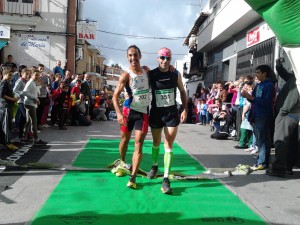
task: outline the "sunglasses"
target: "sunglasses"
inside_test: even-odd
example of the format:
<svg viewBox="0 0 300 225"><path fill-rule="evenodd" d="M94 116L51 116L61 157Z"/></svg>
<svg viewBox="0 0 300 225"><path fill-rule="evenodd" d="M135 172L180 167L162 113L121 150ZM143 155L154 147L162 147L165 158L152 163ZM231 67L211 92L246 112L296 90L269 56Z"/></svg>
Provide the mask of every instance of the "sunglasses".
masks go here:
<svg viewBox="0 0 300 225"><path fill-rule="evenodd" d="M159 58L164 61L165 60L170 61L171 59L171 57L164 56L160 56Z"/></svg>

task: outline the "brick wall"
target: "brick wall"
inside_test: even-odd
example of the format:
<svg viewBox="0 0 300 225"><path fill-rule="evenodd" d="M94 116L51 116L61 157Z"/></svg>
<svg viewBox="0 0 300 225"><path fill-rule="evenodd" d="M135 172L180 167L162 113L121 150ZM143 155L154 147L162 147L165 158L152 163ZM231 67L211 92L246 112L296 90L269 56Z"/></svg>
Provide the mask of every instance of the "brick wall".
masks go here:
<svg viewBox="0 0 300 225"><path fill-rule="evenodd" d="M75 65L75 61L76 37L76 25L77 5L77 1L71 0L68 1L67 18L67 32L69 35L67 36L66 49L66 55L67 61L66 68L71 70L71 73L74 74L76 73Z"/></svg>

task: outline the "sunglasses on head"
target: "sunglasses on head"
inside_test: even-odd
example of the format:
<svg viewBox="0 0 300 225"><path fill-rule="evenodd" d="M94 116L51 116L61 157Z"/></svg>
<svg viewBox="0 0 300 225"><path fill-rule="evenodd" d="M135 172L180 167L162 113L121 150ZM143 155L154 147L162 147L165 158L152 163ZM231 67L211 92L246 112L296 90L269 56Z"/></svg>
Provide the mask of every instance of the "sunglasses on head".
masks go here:
<svg viewBox="0 0 300 225"><path fill-rule="evenodd" d="M162 60L165 60L170 61L171 59L171 57L165 56L160 56L158 57Z"/></svg>

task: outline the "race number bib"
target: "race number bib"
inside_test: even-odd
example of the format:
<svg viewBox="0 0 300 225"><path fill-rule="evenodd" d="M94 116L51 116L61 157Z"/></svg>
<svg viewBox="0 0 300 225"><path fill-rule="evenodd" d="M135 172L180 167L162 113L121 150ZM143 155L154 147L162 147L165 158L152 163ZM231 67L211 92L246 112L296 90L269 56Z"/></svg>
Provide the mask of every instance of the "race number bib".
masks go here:
<svg viewBox="0 0 300 225"><path fill-rule="evenodd" d="M136 91L133 95L133 100L132 104L136 105L138 107L144 107L149 105L149 90L147 89L148 90L144 90Z"/></svg>
<svg viewBox="0 0 300 225"><path fill-rule="evenodd" d="M156 90L155 92L156 102L156 106L159 107L164 107L171 106L175 105L175 96L174 89L165 89L163 90Z"/></svg>

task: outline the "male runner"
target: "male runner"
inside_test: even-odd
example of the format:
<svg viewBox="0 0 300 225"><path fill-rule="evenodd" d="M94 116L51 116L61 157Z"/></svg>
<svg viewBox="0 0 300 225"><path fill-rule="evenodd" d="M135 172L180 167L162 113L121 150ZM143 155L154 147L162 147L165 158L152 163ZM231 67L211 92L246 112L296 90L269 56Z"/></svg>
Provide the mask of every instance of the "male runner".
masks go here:
<svg viewBox="0 0 300 225"><path fill-rule="evenodd" d="M159 148L161 141L162 130L164 129L165 138L164 143L165 154L164 152L164 177L161 189L163 193L168 194L172 193L172 190L170 186L169 175L172 159L173 152L172 151L173 143L176 137L179 123L185 122L187 115L187 96L182 81L180 73L176 70L172 72L169 69L171 58L171 50L167 48L161 48L158 52L157 60L159 64L159 67L149 72L150 84L152 92L152 98L149 123L150 125L153 138L152 154L153 166L148 174L148 178L151 179L155 177L158 171L158 162ZM179 89L183 108L184 109L179 120L179 115L176 103L176 92L177 88Z"/></svg>
<svg viewBox="0 0 300 225"><path fill-rule="evenodd" d="M118 85L114 93L112 101L116 111L118 123L121 125L121 140L119 146L119 150L121 159L124 163L129 141L134 127L135 127L135 149L133 154L131 175L127 186L134 189L136 188L136 176L142 157L142 148L148 129L149 124L148 107L150 102L149 99L149 84L147 72L140 65L141 54L140 50L137 46L133 45L128 47L127 52L127 58L130 64L129 70L123 73L120 77ZM123 113L120 107L118 97L125 88L129 96L131 102L128 106L123 108Z"/></svg>

